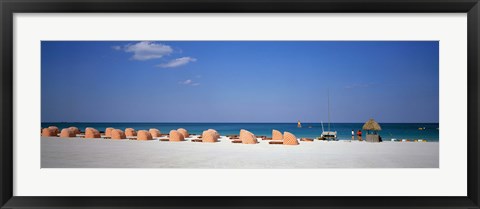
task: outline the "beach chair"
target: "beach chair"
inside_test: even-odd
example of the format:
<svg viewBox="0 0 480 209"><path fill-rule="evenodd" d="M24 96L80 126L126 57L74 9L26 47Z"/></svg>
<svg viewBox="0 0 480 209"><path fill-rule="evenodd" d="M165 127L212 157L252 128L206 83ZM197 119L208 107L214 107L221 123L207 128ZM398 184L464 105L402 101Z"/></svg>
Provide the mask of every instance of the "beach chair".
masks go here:
<svg viewBox="0 0 480 209"><path fill-rule="evenodd" d="M42 129L42 137L57 137L57 133L56 135L55 130L49 128L46 128Z"/></svg>
<svg viewBox="0 0 480 209"><path fill-rule="evenodd" d="M219 134L214 130L209 129L209 130L203 132L202 135L202 140L201 138L202 142L212 143L217 142L218 142Z"/></svg>
<svg viewBox="0 0 480 209"><path fill-rule="evenodd" d="M292 145L298 145L299 143L296 137L296 136L291 133L287 132L284 132L283 137L283 141L277 140L273 140L268 143L271 144L275 144Z"/></svg>
<svg viewBox="0 0 480 209"><path fill-rule="evenodd" d="M284 137L283 144L286 145L297 145L300 143L297 140L296 136L291 133L287 132L284 132Z"/></svg>
<svg viewBox="0 0 480 209"><path fill-rule="evenodd" d="M76 127L72 127L74 126L68 128L76 135L79 134L81 134L80 130Z"/></svg>
<svg viewBox="0 0 480 209"><path fill-rule="evenodd" d="M283 140L283 136L281 132L277 130L273 129L275 130L272 130L272 140Z"/></svg>
<svg viewBox="0 0 480 209"><path fill-rule="evenodd" d="M152 128L150 129L149 130L149 131L153 138L161 137L161 133L158 129Z"/></svg>
<svg viewBox="0 0 480 209"><path fill-rule="evenodd" d="M176 130L184 136L184 138L188 138L189 136L189 134L187 130L183 128L180 128Z"/></svg>
<svg viewBox="0 0 480 209"><path fill-rule="evenodd" d="M269 142L269 144L283 144L283 136L281 132L277 130L273 129L275 130L272 130L272 141Z"/></svg>
<svg viewBox="0 0 480 209"><path fill-rule="evenodd" d="M128 137L136 136L137 134L135 130L136 129L130 128L126 128L125 131L125 135Z"/></svg>
<svg viewBox="0 0 480 209"><path fill-rule="evenodd" d="M52 130L55 135L56 136L60 133L59 128L55 126L49 126L48 129Z"/></svg>
<svg viewBox="0 0 480 209"><path fill-rule="evenodd" d="M111 127L109 127L105 129L105 137L111 137L111 131L115 129Z"/></svg>
<svg viewBox="0 0 480 209"><path fill-rule="evenodd" d="M240 135L239 140L232 140L232 143L252 144L257 144L258 142L254 134L246 130L242 129L241 131L240 129Z"/></svg>
<svg viewBox="0 0 480 209"><path fill-rule="evenodd" d="M184 135L176 130L171 130L169 134L169 141L174 142L176 142L185 141L184 136Z"/></svg>
<svg viewBox="0 0 480 209"><path fill-rule="evenodd" d="M68 128L65 128L61 130L60 137L65 138L75 137L76 135L72 130Z"/></svg>
<svg viewBox="0 0 480 209"><path fill-rule="evenodd" d="M86 128L85 131L85 137L83 138L99 138L101 137L100 133L97 129L93 128Z"/></svg>
<svg viewBox="0 0 480 209"><path fill-rule="evenodd" d="M215 136L218 140L220 138L220 134L214 129L209 129L206 131L212 131L215 135Z"/></svg>
<svg viewBox="0 0 480 209"><path fill-rule="evenodd" d="M115 129L111 131L111 139L117 139L115 140L122 139L126 139L126 135L125 134L122 130L119 129Z"/></svg>
<svg viewBox="0 0 480 209"><path fill-rule="evenodd" d="M137 140L151 140L153 139L152 136L149 131L143 130L139 130L137 134Z"/></svg>

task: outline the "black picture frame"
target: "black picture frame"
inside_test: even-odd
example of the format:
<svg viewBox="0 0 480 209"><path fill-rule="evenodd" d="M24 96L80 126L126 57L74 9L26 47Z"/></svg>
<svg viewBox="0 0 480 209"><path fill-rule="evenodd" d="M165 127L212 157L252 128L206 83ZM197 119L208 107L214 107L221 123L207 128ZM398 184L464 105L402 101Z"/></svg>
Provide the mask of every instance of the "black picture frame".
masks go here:
<svg viewBox="0 0 480 209"><path fill-rule="evenodd" d="M2 69L0 91L1 102L0 151L0 202L1 208L281 208L416 208L479 208L479 127L478 123L479 113L478 109L480 44L479 39L480 5L478 0L336 0L231 0L227 1L213 0L92 0L85 1L49 0L0 0L1 14L1 52L0 61ZM467 13L468 23L468 160L468 195L464 197L321 197L156 197L31 197L13 196L13 111L14 107L13 100L13 17L14 13L120 13L198 13L202 12L223 13L257 13L261 12L270 13L290 12L297 13L352 13Z"/></svg>

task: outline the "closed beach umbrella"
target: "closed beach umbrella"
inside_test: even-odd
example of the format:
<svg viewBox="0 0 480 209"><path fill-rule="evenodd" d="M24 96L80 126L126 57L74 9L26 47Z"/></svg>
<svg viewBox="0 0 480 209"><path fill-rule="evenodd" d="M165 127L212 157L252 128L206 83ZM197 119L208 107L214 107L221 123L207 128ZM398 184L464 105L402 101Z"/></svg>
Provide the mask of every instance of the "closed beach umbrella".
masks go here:
<svg viewBox="0 0 480 209"><path fill-rule="evenodd" d="M126 139L126 135L125 134L122 130L118 129L115 129L111 131L111 139Z"/></svg>
<svg viewBox="0 0 480 209"><path fill-rule="evenodd" d="M299 143L296 137L296 136L289 132L284 132L284 139L283 144L286 145L298 145Z"/></svg>
<svg viewBox="0 0 480 209"><path fill-rule="evenodd" d="M272 130L272 140L283 140L283 137L281 132L277 130Z"/></svg>
<svg viewBox="0 0 480 209"><path fill-rule="evenodd" d="M152 128L150 129L149 130L149 131L153 138L154 137L155 138L156 137L160 137L161 135L161 133L158 129Z"/></svg>
<svg viewBox="0 0 480 209"><path fill-rule="evenodd" d="M55 137L58 135L56 135L54 130L49 128L46 128L42 129L42 137Z"/></svg>
<svg viewBox="0 0 480 209"><path fill-rule="evenodd" d="M69 128L64 128L61 130L60 137L67 138L71 137L75 137L77 135Z"/></svg>
<svg viewBox="0 0 480 209"><path fill-rule="evenodd" d="M111 133L114 129L115 128L109 127L105 129L105 136L110 137L111 137Z"/></svg>
<svg viewBox="0 0 480 209"><path fill-rule="evenodd" d="M152 135L150 134L151 133L145 130L139 130L137 134L137 140L152 140Z"/></svg>
<svg viewBox="0 0 480 209"><path fill-rule="evenodd" d="M97 129L91 128L86 128L85 131L85 138L100 138L101 136L100 137L100 133Z"/></svg>
<svg viewBox="0 0 480 209"><path fill-rule="evenodd" d="M243 144L254 144L258 143L258 142L254 134L246 130L241 129L243 130L240 131L240 137L239 137Z"/></svg>
<svg viewBox="0 0 480 209"><path fill-rule="evenodd" d="M74 126L68 128L76 135L77 134L81 134L81 131L76 127L72 127Z"/></svg>
<svg viewBox="0 0 480 209"><path fill-rule="evenodd" d="M176 130L184 136L184 138L188 138L189 136L189 134L187 130L183 128L180 128Z"/></svg>
<svg viewBox="0 0 480 209"><path fill-rule="evenodd" d="M179 132L176 130L171 130L169 134L169 141L176 141L174 142L180 141L184 141L184 135Z"/></svg>
<svg viewBox="0 0 480 209"><path fill-rule="evenodd" d="M48 128L52 130L56 136L59 132L59 128L55 126L49 126Z"/></svg>
<svg viewBox="0 0 480 209"><path fill-rule="evenodd" d="M132 128L126 128L125 131L125 135L128 136L137 136L137 135L136 131Z"/></svg>

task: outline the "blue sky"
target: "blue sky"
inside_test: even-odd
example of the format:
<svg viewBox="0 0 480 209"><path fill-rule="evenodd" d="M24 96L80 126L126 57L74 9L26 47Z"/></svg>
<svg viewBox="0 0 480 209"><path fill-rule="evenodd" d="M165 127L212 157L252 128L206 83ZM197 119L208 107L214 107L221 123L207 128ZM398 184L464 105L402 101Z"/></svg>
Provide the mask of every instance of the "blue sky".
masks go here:
<svg viewBox="0 0 480 209"><path fill-rule="evenodd" d="M42 41L41 73L42 122L297 122L319 122L328 120L327 94L330 93L330 113L332 122L364 122L373 117L380 122L439 122L439 45L437 41L419 41L415 42L397 41L358 42L350 41L133 41L114 42L106 41Z"/></svg>

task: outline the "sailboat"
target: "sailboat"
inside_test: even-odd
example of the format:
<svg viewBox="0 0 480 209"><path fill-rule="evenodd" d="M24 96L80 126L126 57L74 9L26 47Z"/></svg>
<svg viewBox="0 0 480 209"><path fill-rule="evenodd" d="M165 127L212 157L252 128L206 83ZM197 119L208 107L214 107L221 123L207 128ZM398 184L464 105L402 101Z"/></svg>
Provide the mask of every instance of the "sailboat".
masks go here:
<svg viewBox="0 0 480 209"><path fill-rule="evenodd" d="M322 123L322 133L319 139L322 140L337 140L337 132L335 131L331 131L330 128L330 106L329 91L328 93L328 131L325 131L323 127L323 120Z"/></svg>
<svg viewBox="0 0 480 209"><path fill-rule="evenodd" d="M300 121L298 119L297 126L299 128L303 127L302 126Z"/></svg>

